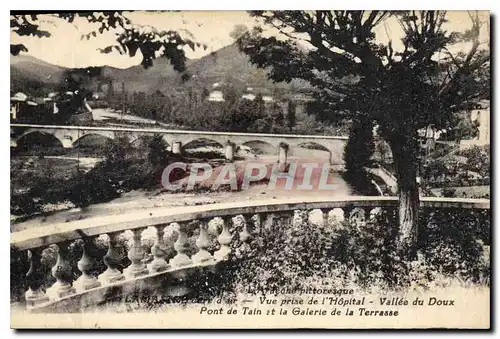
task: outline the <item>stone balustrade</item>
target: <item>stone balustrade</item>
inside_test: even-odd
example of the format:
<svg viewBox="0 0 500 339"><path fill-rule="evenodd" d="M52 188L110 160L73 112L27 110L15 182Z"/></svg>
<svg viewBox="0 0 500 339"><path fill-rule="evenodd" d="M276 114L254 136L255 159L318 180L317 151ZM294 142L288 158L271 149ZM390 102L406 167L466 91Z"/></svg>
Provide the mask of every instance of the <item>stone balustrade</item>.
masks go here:
<svg viewBox="0 0 500 339"><path fill-rule="evenodd" d="M150 210L114 216L99 217L15 232L11 236L11 248L17 253L28 251L29 269L26 275L27 290L25 294L26 307L32 310L96 290L171 272L179 272L195 267L210 267L227 260L236 241L241 248L251 246L251 239L258 236L261 228L273 227L278 222L292 222L298 211L305 211L306 219L313 210L319 211L322 219L319 226L326 226L330 218L337 217L345 226L362 227L373 214L384 208L396 208L398 201L392 197L307 198L298 197L284 200L262 200ZM422 198L421 207L490 209L490 200L483 199L428 198ZM57 247L57 260L51 272L56 281L44 291L40 269L43 250L54 243ZM95 239L105 234L108 238L107 253L101 258L92 258ZM72 267L68 258L69 245L79 240L82 255L76 266ZM174 255L168 259L164 236L167 229L175 233ZM128 253L121 253L123 249L118 246L120 234L132 232ZM141 241L147 229L152 230L154 241L147 254ZM102 260L106 268L99 274L94 274L95 259ZM188 247L188 234L198 234L193 248ZM131 263L126 267L122 267L125 255ZM217 219L219 227L209 227ZM150 260L146 264L145 259L149 254ZM75 273L79 274L78 278L74 280Z"/></svg>

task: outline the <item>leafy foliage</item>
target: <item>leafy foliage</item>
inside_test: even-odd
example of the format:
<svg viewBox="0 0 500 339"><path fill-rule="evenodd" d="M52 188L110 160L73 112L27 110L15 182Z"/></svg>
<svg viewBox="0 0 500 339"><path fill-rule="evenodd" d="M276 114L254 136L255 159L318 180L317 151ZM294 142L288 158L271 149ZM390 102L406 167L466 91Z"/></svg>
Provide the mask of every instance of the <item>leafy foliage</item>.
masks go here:
<svg viewBox="0 0 500 339"><path fill-rule="evenodd" d="M375 145L373 135L373 126L370 120L365 120L361 121L355 120L351 127L349 138L345 147L344 152L345 172L343 176L350 185L352 185L355 190L364 194L374 185L371 182L371 177L367 172L365 168L370 166L373 163L371 159L375 149Z"/></svg>
<svg viewBox="0 0 500 339"><path fill-rule="evenodd" d="M471 171L476 172L484 178L485 177L490 176L491 170L491 155L490 145L483 147L474 146L470 149L466 150L461 154L466 157L467 157L467 161L465 165L465 169Z"/></svg>
<svg viewBox="0 0 500 339"><path fill-rule="evenodd" d="M134 57L138 51L142 54L141 64L146 68L153 66L153 60L160 56L169 59L175 70L181 72L185 71L185 55L184 48L207 47L193 41L191 33L185 31L187 37L183 37L178 31L160 31L155 28L137 25L127 17L127 11L105 11L103 12L70 12L47 14L48 18L60 18L70 23L74 23L76 19L85 19L96 28L80 38L88 40L106 32L115 32L117 36L116 44L101 49L102 53L116 52ZM25 14L21 12L12 12L10 24L12 32L19 36L51 37L51 33L41 28L39 23L45 16L37 14ZM27 52L26 46L19 44L11 44L11 54L16 55L22 51Z"/></svg>
<svg viewBox="0 0 500 339"><path fill-rule="evenodd" d="M473 146L475 147L460 152L460 156L447 156L428 159L423 167L422 176L425 181L430 184L466 186L470 183L484 182L490 178L491 169L490 154L489 146L483 147ZM449 197L454 195L451 193L447 193Z"/></svg>
<svg viewBox="0 0 500 339"><path fill-rule="evenodd" d="M422 290L431 289L448 278L472 283L489 284L490 269L488 256L489 236L489 211L475 213L468 210L432 211L424 211L418 227L422 228L418 243L418 258L412 259L405 252L401 252L396 245L398 229L395 211L383 211L363 227L345 227L344 223L337 220L331 221L328 227L320 227L310 222L293 225L277 224L271 229L260 230L251 243L249 251L239 255L235 253L228 267L216 282L220 296L237 295L241 293L263 293L275 290L308 289L312 282L330 281L333 286L354 286L358 289L399 290L404 291L415 288Z"/></svg>
<svg viewBox="0 0 500 339"><path fill-rule="evenodd" d="M157 135L149 138L142 138L138 144L133 144L124 136L118 136L115 140L110 140L97 152L104 155L104 160L98 163L89 171L79 170L73 163L71 168L55 170L50 163L27 171L20 165L11 166L11 179L14 184L11 190L11 213L15 215L28 216L43 212L45 206L49 204L56 204L69 203L75 206L85 208L92 204L106 202L119 197L122 193L138 189L153 189L161 187L161 177L163 169L172 161L180 160L179 157L167 151L167 146L162 137ZM23 186L26 182L30 182L29 188L24 190L14 189Z"/></svg>
<svg viewBox="0 0 500 339"><path fill-rule="evenodd" d="M470 13L471 29L461 33L447 31L442 27L447 20L446 11L319 11L252 11L251 14L279 31L283 39L263 36L263 28L257 27L238 39L239 48L250 56L251 61L259 67L268 70L268 76L276 81L290 82L295 78L306 80L316 89L317 102L324 102L326 115L333 121L347 118L373 120L379 127L379 133L388 142L392 149L401 200L412 202L401 208L401 243L413 243L418 211L418 190L416 182L418 162L418 130L433 125L439 129L453 127L455 113L468 108L479 100L489 98L489 83L490 53L488 48L481 48L479 15ZM390 17L397 21L404 32L401 41L404 49L395 51L391 40L384 44L376 40L375 28ZM450 46L469 41L471 46L467 53L451 54Z"/></svg>
<svg viewBox="0 0 500 339"><path fill-rule="evenodd" d="M375 146L373 135L373 125L370 120L357 121L359 120L353 122L349 138L344 151L345 170L355 176L363 172L365 167L369 167L371 164L371 158L374 152Z"/></svg>
<svg viewBox="0 0 500 339"><path fill-rule="evenodd" d="M479 132L479 121L477 120L472 121L467 118L457 118L458 121L454 127L447 131L446 135L447 139L452 140L459 142L464 139L473 139L478 136Z"/></svg>

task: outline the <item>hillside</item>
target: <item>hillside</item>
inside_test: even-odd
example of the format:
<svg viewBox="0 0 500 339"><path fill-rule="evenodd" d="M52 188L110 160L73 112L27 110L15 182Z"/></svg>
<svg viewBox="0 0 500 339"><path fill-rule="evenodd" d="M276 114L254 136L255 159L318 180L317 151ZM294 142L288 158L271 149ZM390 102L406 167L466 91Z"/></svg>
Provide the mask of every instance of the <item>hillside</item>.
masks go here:
<svg viewBox="0 0 500 339"><path fill-rule="evenodd" d="M173 84L178 74L173 68L168 59L164 58L155 59L153 66L145 70L143 66L139 65L124 69L120 69L108 66L103 66L101 76L103 79L110 79L113 81L115 90L121 91L121 83L124 82L128 92L145 92L149 93Z"/></svg>
<svg viewBox="0 0 500 339"><path fill-rule="evenodd" d="M169 60L163 58L155 60L154 64L150 69L145 69L140 65L131 67L127 69L118 69L107 66L103 68L102 77L108 79L112 79L116 90L120 90L121 82L125 83L128 92L141 91L150 93L157 90L166 91L170 88L187 85L210 88L215 83L229 83L241 89L248 86L268 88L270 89L278 87L285 89L290 89L291 84L275 84L268 79L265 71L256 67L251 64L248 56L241 52L235 44L231 44L199 59L186 60L187 67L186 72L190 75L190 79L186 84L182 80L182 75L174 70L170 64ZM307 87L302 83L295 81L292 86L301 87Z"/></svg>
<svg viewBox="0 0 500 339"><path fill-rule="evenodd" d="M187 70L190 75L194 76L193 80L209 88L214 83L230 83L243 89L249 86L271 89L278 88L288 90L292 87L299 88L309 87L305 83L298 80L293 81L291 84L281 83L275 83L267 78L266 71L251 64L249 57L239 50L236 44L232 44L194 61L188 66Z"/></svg>
<svg viewBox="0 0 500 339"><path fill-rule="evenodd" d="M265 88L269 89L278 88L288 90L292 87L299 88L308 87L303 83L295 81L290 84L275 84L267 78L265 71L257 68L251 64L248 56L238 50L236 45L232 44L199 59L193 60L187 60L187 72L191 77L187 84L210 88L213 83L229 83L242 89L248 86ZM107 82L111 80L116 91L121 91L121 84L124 83L128 92L144 92L151 93L157 90L165 91L172 87L177 87L187 85L181 79L181 74L175 71L168 60L164 58L156 59L152 68L146 69L139 65L124 69L120 69L109 66L102 66L100 77L93 79L91 87L96 90L100 82ZM11 56L11 87L15 90L23 89L25 84L29 83L38 86L42 84L51 88L62 80L62 76L65 68L53 65L29 56Z"/></svg>
<svg viewBox="0 0 500 339"><path fill-rule="evenodd" d="M62 80L65 68L51 64L28 55L11 56L10 59L10 73L11 91L15 92L20 91L46 91L51 89Z"/></svg>

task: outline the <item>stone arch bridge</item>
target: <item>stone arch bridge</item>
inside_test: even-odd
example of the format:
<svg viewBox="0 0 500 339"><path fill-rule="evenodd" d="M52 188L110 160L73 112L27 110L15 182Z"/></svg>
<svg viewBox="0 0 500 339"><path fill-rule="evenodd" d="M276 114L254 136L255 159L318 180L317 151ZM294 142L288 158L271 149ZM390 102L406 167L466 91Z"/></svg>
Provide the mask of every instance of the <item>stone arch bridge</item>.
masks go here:
<svg viewBox="0 0 500 339"><path fill-rule="evenodd" d="M261 143L270 144L278 150L279 160L285 162L289 149L298 147L329 151L331 164L343 164L342 156L344 148L348 138L341 136L301 135L250 133L220 132L156 129L112 127L77 126L33 125L25 124L11 124L11 147L16 147L22 139L33 133L41 133L45 135L50 135L59 141L64 148L73 148L79 140L86 136L93 135L99 135L113 140L119 134L127 135L132 142L142 136L151 136L155 134L161 134L174 153L182 153L183 147L191 142L202 139L216 142L225 147L225 155L227 160L233 160L235 151L239 146L255 143Z"/></svg>

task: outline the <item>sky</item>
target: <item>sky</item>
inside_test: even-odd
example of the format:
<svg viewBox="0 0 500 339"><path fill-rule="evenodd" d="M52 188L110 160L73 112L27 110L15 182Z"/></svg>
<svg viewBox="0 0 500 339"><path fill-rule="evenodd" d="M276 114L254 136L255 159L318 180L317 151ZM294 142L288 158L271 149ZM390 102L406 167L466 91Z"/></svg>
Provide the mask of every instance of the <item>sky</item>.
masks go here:
<svg viewBox="0 0 500 339"><path fill-rule="evenodd" d="M19 37L11 32L11 43L24 43L29 50L28 54L44 61L61 66L74 68L78 67L97 66L107 65L119 68L126 68L140 63L142 56L138 53L134 58L116 53L102 54L97 49L112 45L116 38L113 32L107 32L89 40L80 40L81 36L93 30L94 26L82 18L78 18L71 24L59 19L48 16L40 16L40 24L42 29L48 30L51 34L50 38ZM173 12L142 12L138 11L126 14L135 24L153 26L159 30L168 29L186 29L194 36L194 40L207 45L207 49L199 48L194 50L186 49L186 56L191 59L199 58L234 42L229 35L235 25L242 24L250 28L259 23L246 12L242 11L195 11ZM392 38L395 51L403 45L399 42L402 32L400 26L394 19L389 19L375 29L375 33L379 42L386 42ZM470 20L466 11L449 11L448 15L449 23L446 24L446 29L456 31L463 31L470 26ZM484 42L489 42L489 31L485 24L481 37ZM265 28L265 35L278 35L277 31L271 28ZM485 22L489 20L488 12L481 12L481 20ZM455 51L466 49L467 45L455 46Z"/></svg>

